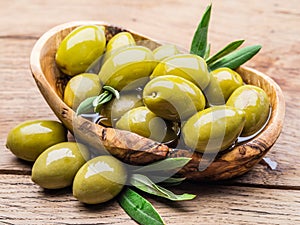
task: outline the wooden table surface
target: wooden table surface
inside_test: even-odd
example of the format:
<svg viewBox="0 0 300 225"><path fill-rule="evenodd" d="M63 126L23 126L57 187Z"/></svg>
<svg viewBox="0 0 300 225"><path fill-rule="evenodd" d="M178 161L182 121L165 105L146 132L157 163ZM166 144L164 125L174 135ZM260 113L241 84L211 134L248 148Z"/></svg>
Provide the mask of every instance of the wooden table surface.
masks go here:
<svg viewBox="0 0 300 225"><path fill-rule="evenodd" d="M78 202L72 195L70 189L54 191L46 191L33 183L30 178L31 165L15 158L5 147L7 133L12 127L25 120L40 119L57 119L39 92L30 72L29 59L32 47L40 36L49 29L59 24L76 20L100 20L126 27L156 39L166 41L188 49L195 29L205 8L212 1L160 0L145 1L135 0L110 0L92 1L74 0L70 1L48 0L11 0L0 2L0 130L0 224L136 224L121 208L115 199L103 205L86 206ZM167 224L300 224L300 171L299 167L300 147L299 120L300 96L300 6L298 0L283 1L279 0L239 0L219 0L213 2L212 17L209 32L209 40L212 44L212 52L216 51L231 41L239 39L246 39L245 45L261 44L264 48L247 65L267 74L279 84L283 91L286 102L286 116L281 136L266 156L279 164L274 171L259 163L248 173L238 178L216 184L196 184L186 183L171 190L177 193L185 191L197 194L196 200L174 203L146 195L147 199L152 202Z"/></svg>

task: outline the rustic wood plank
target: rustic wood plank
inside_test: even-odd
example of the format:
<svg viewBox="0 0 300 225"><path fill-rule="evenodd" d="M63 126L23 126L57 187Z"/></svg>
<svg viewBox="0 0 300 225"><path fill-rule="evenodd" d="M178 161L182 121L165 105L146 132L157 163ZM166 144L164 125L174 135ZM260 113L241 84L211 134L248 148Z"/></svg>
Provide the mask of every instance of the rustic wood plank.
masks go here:
<svg viewBox="0 0 300 225"><path fill-rule="evenodd" d="M6 135L10 128L24 120L45 118L56 119L37 89L29 70L29 57L31 49L39 36L49 29L61 23L77 20L103 20L129 28L156 39L174 43L186 49L189 47L193 33L204 9L211 1L207 0L199 1L171 0L160 1L118 0L87 1L75 0L71 2L32 0L28 1L10 0L11 1L0 1L0 82L0 193L0 224L136 224L124 212L114 200L102 205L88 207L81 204L73 198L69 189L54 191L44 191L32 183L28 175L13 175L17 174L29 174L31 165L18 160L5 148ZM300 108L299 49L300 17L298 0L283 1L277 0L265 0L241 1L223 0L213 1L213 12L209 37L213 53L229 42L240 38L247 39L245 45L262 44L264 48L247 65L267 74L281 86L286 100L286 118L282 134L267 156L278 163L277 169L273 171L262 165L255 166L253 170L241 177L217 186L208 186L204 184L186 184L172 189L179 193L185 191L198 194L196 199L188 202L172 203L147 196L164 218L167 224L300 224L299 205L299 192L300 170L298 164L300 141L299 129L300 125L299 108Z"/></svg>
<svg viewBox="0 0 300 225"><path fill-rule="evenodd" d="M299 199L300 195L299 191L269 189L267 193L265 189L244 187L194 185L186 184L172 190L179 193L186 191L197 194L197 198L191 201L181 202L171 202L158 198L154 198L148 195L144 195L156 208L167 224L259 224L296 224L300 222L300 215L298 210L300 206ZM0 175L0 221L4 224L135 224L121 208L115 200L113 200L101 205L87 206L80 203L72 196L70 189L45 191L31 182L30 176L16 175Z"/></svg>

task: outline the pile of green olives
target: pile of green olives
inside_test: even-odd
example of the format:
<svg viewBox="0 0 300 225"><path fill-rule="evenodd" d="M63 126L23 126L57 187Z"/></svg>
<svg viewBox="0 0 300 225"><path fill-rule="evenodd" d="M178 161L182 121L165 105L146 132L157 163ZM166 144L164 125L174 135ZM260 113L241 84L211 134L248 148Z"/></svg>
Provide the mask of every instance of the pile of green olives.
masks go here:
<svg viewBox="0 0 300 225"><path fill-rule="evenodd" d="M105 202L115 197L121 191L127 180L127 170L121 162L112 156L106 155L92 156L89 149L86 145L76 142L68 141L67 130L61 122L49 120L33 120L23 122L12 128L8 134L6 145L9 150L17 157L23 160L28 161L33 163L31 177L32 181L41 187L47 189L58 189L72 186L73 194L75 198L84 203L89 204L96 204Z"/></svg>
<svg viewBox="0 0 300 225"><path fill-rule="evenodd" d="M118 91L118 94L100 107L98 112L91 111L87 113L99 115L99 121L103 126L130 131L162 143L174 143L178 146L202 153L217 153L232 147L240 137L251 137L259 132L267 122L270 111L270 101L264 90L256 86L245 84L238 73L228 68L221 68L210 71L204 59L197 55L181 52L175 45L162 45L152 50L137 43L129 32L120 32L107 41L105 34L105 27L93 25L79 26L66 36L58 47L55 58L57 66L64 75L70 78L64 89L63 100L67 105L76 111L82 102L91 97L99 96L104 90L103 86L109 86ZM94 204L105 202L115 197L121 191L127 180L127 171L123 164L113 156L103 155L94 156L90 152L88 147L80 143L68 141L66 129L60 122L41 120L23 122L9 131L6 147L20 159L33 162L32 173L32 181L44 188L55 189L73 186L73 196L83 203Z"/></svg>
<svg viewBox="0 0 300 225"><path fill-rule="evenodd" d="M69 81L64 92L64 102L75 110L79 104L89 97L95 96L102 92L102 86L109 86L119 91L119 98L114 98L107 103L103 104L99 113L101 117L100 123L105 126L130 131L159 142L169 143L175 140L184 147L200 152L218 152L228 149L236 143L239 137L251 137L261 130L268 118L270 110L270 103L267 95L262 88L244 83L241 76L235 71L228 68L220 68L210 72L204 59L197 55L182 52L174 45L162 45L152 50L135 42L133 36L127 32L121 32L106 41L104 37L99 38L94 34L92 44L90 38L85 39L77 32L82 32L86 29L90 30L91 26L76 28L62 43L57 52L56 58L58 67L64 72L68 68L67 74L73 76ZM80 52L84 62L87 61L85 55L90 56L89 52L93 51L104 54L99 58L99 54L94 54L94 58L89 58L91 66L97 62L101 64L96 74L86 73L89 68L88 64L82 63L81 73L74 74L78 67L67 67L62 65L78 65L78 55L71 57L66 57L70 51ZM72 46L77 50L65 48L69 41L73 43L76 38L77 44ZM106 28L94 26L95 33L100 33ZM94 49L94 42L99 42L97 50ZM65 58L66 62L61 61Z"/></svg>

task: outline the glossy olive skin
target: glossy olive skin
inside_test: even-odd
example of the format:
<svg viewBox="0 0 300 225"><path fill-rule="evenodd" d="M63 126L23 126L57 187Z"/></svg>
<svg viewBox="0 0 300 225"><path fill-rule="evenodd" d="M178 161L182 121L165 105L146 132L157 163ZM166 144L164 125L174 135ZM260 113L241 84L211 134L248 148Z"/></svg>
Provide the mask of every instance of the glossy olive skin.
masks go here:
<svg viewBox="0 0 300 225"><path fill-rule="evenodd" d="M149 81L145 86L143 92L143 100L145 105L153 112L160 117L168 120L175 121L183 121L191 116L197 112L203 110L205 106L205 98L201 90L193 83L181 77L170 75L156 77Z"/></svg>
<svg viewBox="0 0 300 225"><path fill-rule="evenodd" d="M255 133L261 129L266 122L268 118L270 110L270 101L267 95L264 90L256 86L250 85L243 85L234 91L231 95L226 103L226 105L235 107L244 110L246 114L246 120L244 128L242 132L241 136L249 136Z"/></svg>
<svg viewBox="0 0 300 225"><path fill-rule="evenodd" d="M214 153L225 150L233 145L242 131L245 123L245 114L243 110L237 109L233 107L227 106L213 106L197 113L187 120L182 129L183 140L187 146L193 150L203 153Z"/></svg>
<svg viewBox="0 0 300 225"><path fill-rule="evenodd" d="M75 110L76 110L80 103L84 100L89 97L96 96L100 94L102 88L100 82L98 75L89 73L84 73L73 77L69 80L65 88L64 93L63 101L70 107Z"/></svg>
<svg viewBox="0 0 300 225"><path fill-rule="evenodd" d="M125 47L131 46L135 46L136 44L135 40L131 34L132 33L127 32L123 31L125 32L121 32L113 36L108 42L106 46L106 50L104 58L104 61L106 61L114 52L119 50Z"/></svg>
<svg viewBox="0 0 300 225"><path fill-rule="evenodd" d="M142 96L140 92L138 91L132 91L126 92L128 91L124 92L120 92L120 97L119 99L115 99L111 101L104 105L101 111L101 114L104 118L100 122L106 126L114 126L117 120L127 112L132 109L144 105L142 100Z"/></svg>
<svg viewBox="0 0 300 225"><path fill-rule="evenodd" d="M157 61L161 61L168 57L181 53L175 45L168 44L164 44L166 45L162 45L153 50L154 58Z"/></svg>
<svg viewBox="0 0 300 225"><path fill-rule="evenodd" d="M176 75L186 79L194 83L203 90L206 88L210 81L210 77L205 60L199 56L192 54L177 54L166 58L157 65L152 73L150 78L153 79L154 77L166 75Z"/></svg>
<svg viewBox="0 0 300 225"><path fill-rule="evenodd" d="M225 104L228 99L235 89L242 86L243 85L243 81L241 77L238 73L234 71L229 68L220 68L211 72L211 77L210 82L206 89L205 88L204 93L210 105L216 105Z"/></svg>
<svg viewBox="0 0 300 225"><path fill-rule="evenodd" d="M140 135L151 139L156 141L163 142L164 138L165 137L167 132L167 128L166 124L163 119L159 117L152 112L146 107L145 106L141 106L133 109L124 114L117 122L116 124L116 128L118 129L130 131Z"/></svg>
<svg viewBox="0 0 300 225"><path fill-rule="evenodd" d="M32 168L32 174L31 178L33 182L44 188L49 189L55 189L64 188L72 185L73 180L77 172L80 168L89 158L89 152L87 148L83 145L78 143L72 142L64 142L56 144L50 147L41 154L36 160Z"/></svg>
<svg viewBox="0 0 300 225"><path fill-rule="evenodd" d="M7 137L6 147L15 155L19 158L28 161L35 161L38 156L49 147L55 144L62 142L67 141L67 130L60 122L49 120L34 120L30 121L26 121L19 124L10 130Z"/></svg>
<svg viewBox="0 0 300 225"><path fill-rule="evenodd" d="M61 71L68 75L73 76L78 74L83 73L87 70L89 66L103 54L105 47L106 43L106 39L104 31L101 27L93 25L85 25L79 27L75 29L66 36L60 44L57 50L55 58L56 63Z"/></svg>
<svg viewBox="0 0 300 225"><path fill-rule="evenodd" d="M75 177L73 183L73 194L75 198L84 203L89 204L96 204L105 202L110 200L116 196L122 189L127 179L127 172L125 168L121 162L115 158L111 156L99 156L90 160L80 168Z"/></svg>
<svg viewBox="0 0 300 225"><path fill-rule="evenodd" d="M141 46L130 46L125 48L118 51L111 55L103 65L99 73L99 77L102 83L106 85L110 86L120 91L123 89L132 90L139 86L143 86L148 80L150 75L157 63L154 60L153 54L151 50L145 47Z"/></svg>

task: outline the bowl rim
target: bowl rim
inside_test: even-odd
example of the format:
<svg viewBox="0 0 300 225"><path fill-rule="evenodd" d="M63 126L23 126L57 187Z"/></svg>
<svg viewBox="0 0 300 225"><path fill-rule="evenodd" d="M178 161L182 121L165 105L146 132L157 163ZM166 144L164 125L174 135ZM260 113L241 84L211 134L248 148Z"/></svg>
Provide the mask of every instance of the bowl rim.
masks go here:
<svg viewBox="0 0 300 225"><path fill-rule="evenodd" d="M50 38L63 30L83 25L100 25L116 27L127 31L160 44L161 42L155 40L138 33L138 32L102 21L87 20L87 21L81 20L83 21L74 21L58 25L45 32L36 42L31 52L30 59L30 67L32 75L33 76L40 91L50 107L56 115L71 132L73 130L71 118L74 118L75 112L69 107L68 107L52 88L46 78L42 69L41 62L41 52L44 46ZM256 158L262 158L275 143L281 132L285 115L285 103L282 91L278 84L269 76L253 68L250 68L246 66L240 66L237 70L237 72L255 74L267 82L274 89L275 97L274 101L272 103L272 114L265 129L252 139L242 144L240 149L235 150L244 155L243 159ZM61 104L60 112L59 113L52 108L52 104ZM247 147L257 149L256 152L244 153L240 151L247 151ZM221 160L234 160L234 158L228 159L225 152L224 157L221 157ZM247 166L253 167L253 165L249 165ZM172 155L172 151L171 153L168 155Z"/></svg>

